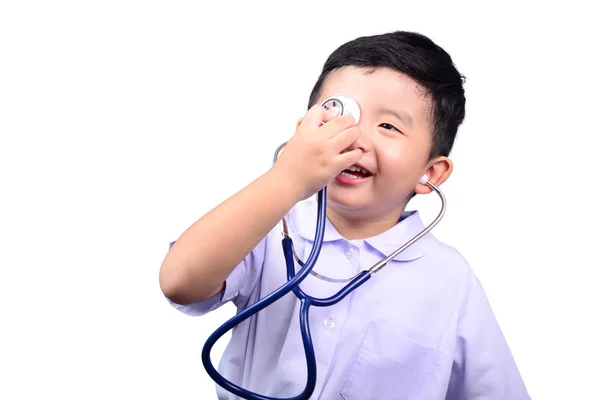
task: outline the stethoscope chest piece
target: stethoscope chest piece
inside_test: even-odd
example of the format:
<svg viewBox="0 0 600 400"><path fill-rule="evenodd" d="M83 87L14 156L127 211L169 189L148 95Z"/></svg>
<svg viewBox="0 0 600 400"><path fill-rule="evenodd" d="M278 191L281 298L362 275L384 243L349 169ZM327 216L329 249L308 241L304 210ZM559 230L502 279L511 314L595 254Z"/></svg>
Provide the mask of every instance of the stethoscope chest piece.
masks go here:
<svg viewBox="0 0 600 400"><path fill-rule="evenodd" d="M339 116L351 114L355 120L355 125L357 125L360 119L360 107L358 103L352 98L348 96L342 95L335 95L324 100L321 104L321 106L328 110L336 108L340 110Z"/></svg>
<svg viewBox="0 0 600 400"><path fill-rule="evenodd" d="M358 125L360 118L361 114L360 107L356 100L348 96L342 95L337 95L326 98L321 104L322 107L328 110L333 109L340 109L339 116L351 114L353 116L355 121L355 125ZM287 142L283 142L276 150L273 159L273 165L277 160L280 153L284 148Z"/></svg>

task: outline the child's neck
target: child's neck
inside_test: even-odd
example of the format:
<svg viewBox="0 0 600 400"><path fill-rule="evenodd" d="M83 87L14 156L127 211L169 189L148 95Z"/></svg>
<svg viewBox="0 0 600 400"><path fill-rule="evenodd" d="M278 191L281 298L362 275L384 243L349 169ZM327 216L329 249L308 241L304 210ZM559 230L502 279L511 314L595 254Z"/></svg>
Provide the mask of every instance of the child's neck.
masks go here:
<svg viewBox="0 0 600 400"><path fill-rule="evenodd" d="M386 213L369 216L362 216L354 215L350 212L343 211L343 213L328 206L327 213L327 217L331 223L340 234L340 235L348 240L355 240L368 238L376 236L390 229L397 224L400 217L404 209L404 206Z"/></svg>

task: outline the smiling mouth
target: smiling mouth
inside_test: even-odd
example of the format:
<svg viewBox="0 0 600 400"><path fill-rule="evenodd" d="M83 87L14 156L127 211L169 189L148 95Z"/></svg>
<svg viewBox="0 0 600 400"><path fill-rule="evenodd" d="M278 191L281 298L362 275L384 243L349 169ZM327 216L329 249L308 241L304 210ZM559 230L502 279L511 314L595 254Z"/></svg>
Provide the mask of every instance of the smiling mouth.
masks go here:
<svg viewBox="0 0 600 400"><path fill-rule="evenodd" d="M369 175L360 174L355 172L349 172L346 170L345 170L340 173L341 176L352 179L356 179L365 178L369 176Z"/></svg>
<svg viewBox="0 0 600 400"><path fill-rule="evenodd" d="M354 165L344 170L339 175L343 176L347 178L354 179L364 178L372 176L372 173L366 169L362 167L357 165Z"/></svg>
<svg viewBox="0 0 600 400"><path fill-rule="evenodd" d="M358 165L354 165L339 173L336 177L336 181L344 185L350 185L348 186L359 185L368 181L373 175L371 172L362 167Z"/></svg>

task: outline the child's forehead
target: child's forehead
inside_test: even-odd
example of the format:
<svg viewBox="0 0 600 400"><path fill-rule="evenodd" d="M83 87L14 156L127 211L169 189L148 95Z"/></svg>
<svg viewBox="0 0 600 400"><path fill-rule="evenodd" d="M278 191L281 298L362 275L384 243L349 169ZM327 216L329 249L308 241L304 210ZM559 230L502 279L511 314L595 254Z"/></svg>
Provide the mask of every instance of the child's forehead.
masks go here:
<svg viewBox="0 0 600 400"><path fill-rule="evenodd" d="M412 90L421 87L418 83L407 75L387 67L361 67L347 66L332 71L327 77L323 84L322 89L325 90L330 87L345 87L365 90L370 88L376 90L389 89L386 91L391 91L400 89L403 90L407 89Z"/></svg>

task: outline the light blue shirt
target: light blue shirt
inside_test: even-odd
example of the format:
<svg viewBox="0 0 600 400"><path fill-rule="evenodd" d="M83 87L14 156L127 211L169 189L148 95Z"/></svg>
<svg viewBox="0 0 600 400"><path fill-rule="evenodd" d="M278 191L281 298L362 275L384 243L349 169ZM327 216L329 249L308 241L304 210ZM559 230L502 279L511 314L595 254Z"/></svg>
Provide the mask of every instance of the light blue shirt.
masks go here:
<svg viewBox="0 0 600 400"><path fill-rule="evenodd" d="M317 384L311 400L377 400L396 399L419 400L521 400L530 399L522 379L481 285L466 261L457 251L428 234L404 251L355 291L331 308L310 307L310 324L317 365ZM306 365L299 327L299 301L293 293L289 293L278 301L246 320L233 330L231 338L217 369L227 379L247 389L267 396L288 397L299 395L306 383ZM188 305L171 304L182 312L194 316L201 316L230 301L241 311L286 283L285 262L282 251L280 231L278 227L270 232L227 278L225 292L206 301ZM327 220L322 250L313 271L334 278L348 278L368 268L392 252L424 228L417 211L404 212L398 225L379 235L365 240L345 240ZM286 217L297 254L305 261L310 253L316 225L316 201L311 199L295 205ZM299 286L313 297L329 297L345 285L325 282L310 274ZM240 399L217 386L218 399Z"/></svg>

